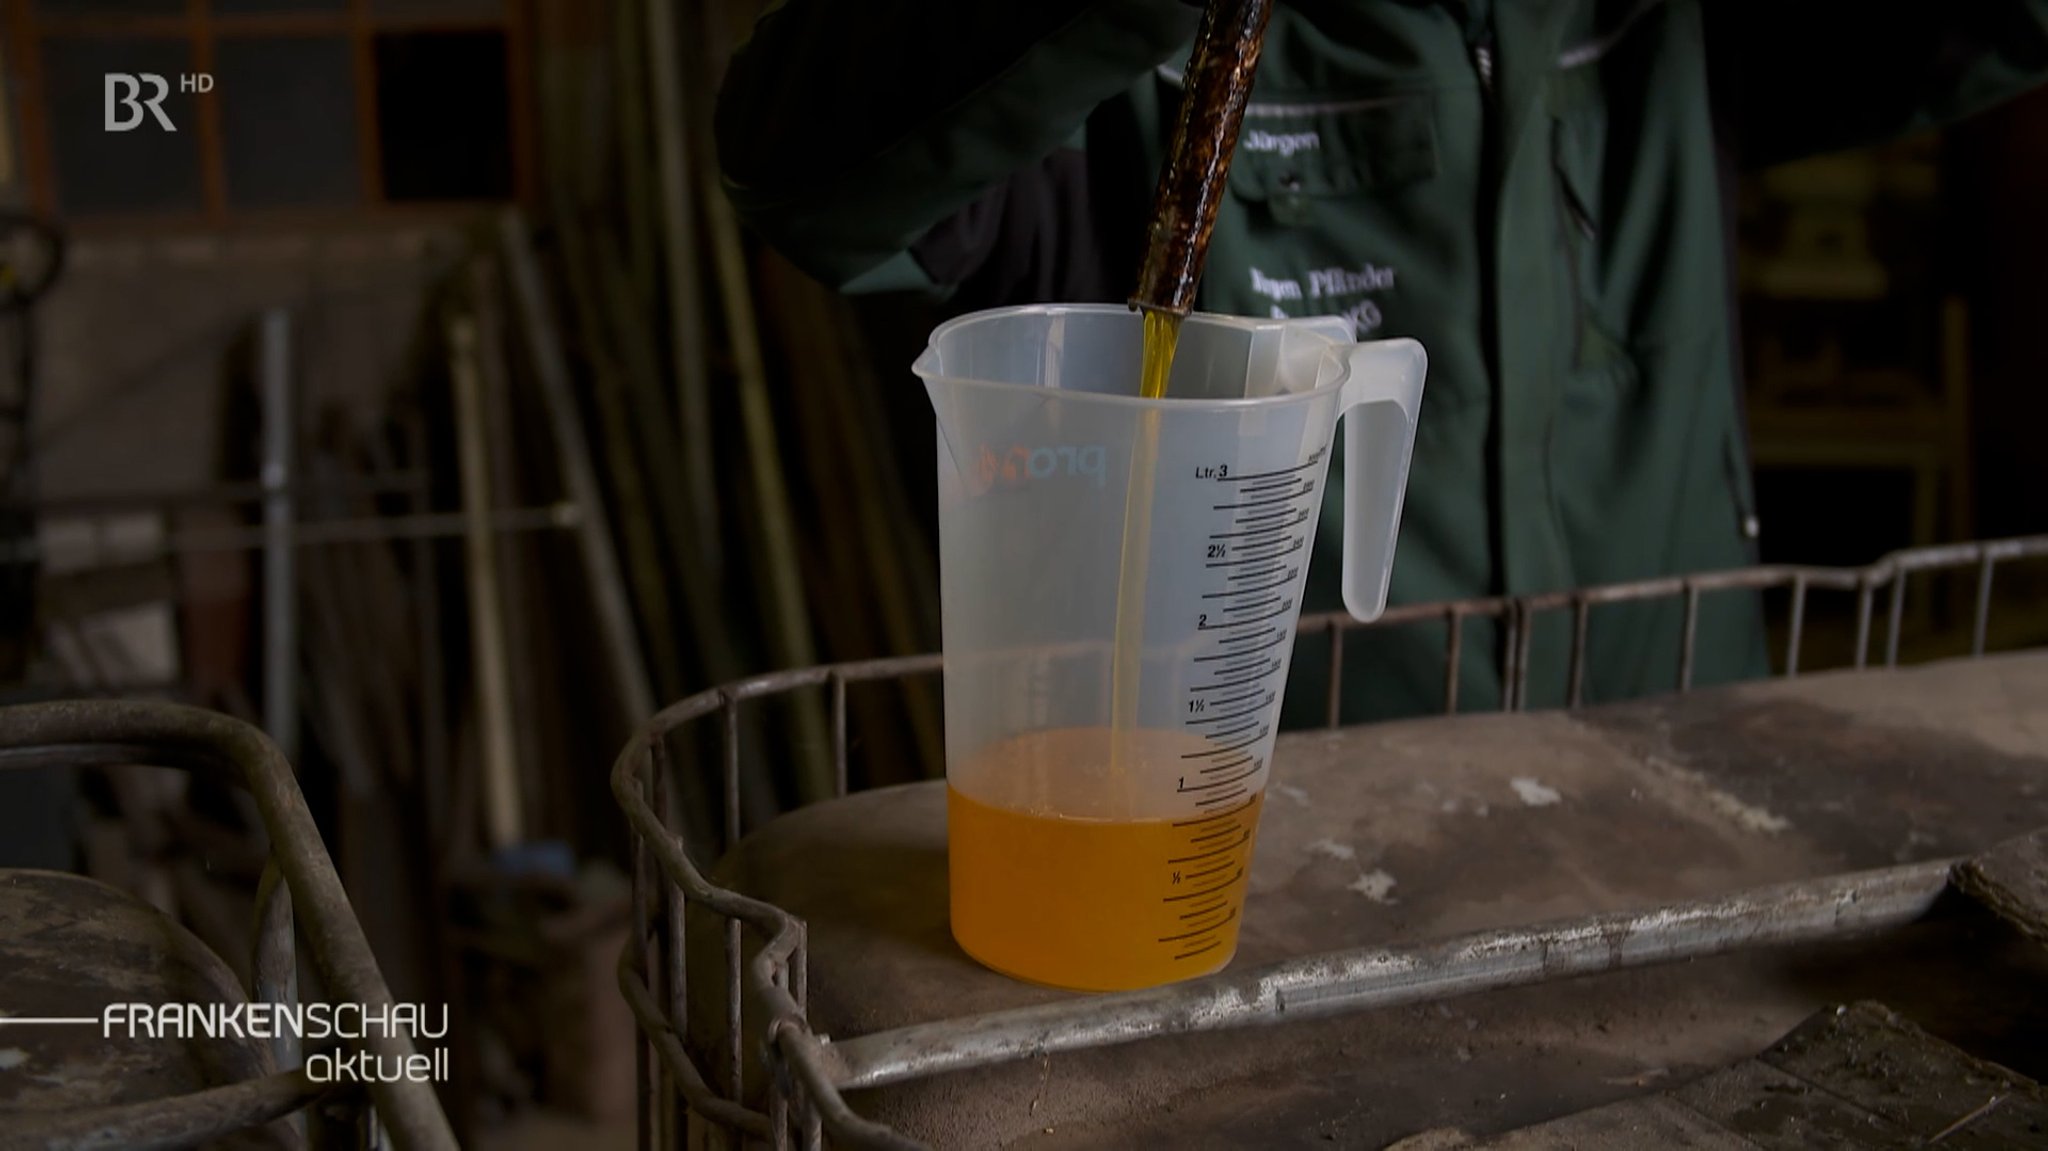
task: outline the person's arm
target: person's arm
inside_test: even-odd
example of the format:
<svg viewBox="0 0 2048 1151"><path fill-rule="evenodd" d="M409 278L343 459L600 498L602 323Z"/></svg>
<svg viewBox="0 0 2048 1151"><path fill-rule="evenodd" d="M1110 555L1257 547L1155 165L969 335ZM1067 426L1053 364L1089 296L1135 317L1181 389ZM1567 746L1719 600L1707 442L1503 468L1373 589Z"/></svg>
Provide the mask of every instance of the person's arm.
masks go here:
<svg viewBox="0 0 2048 1151"><path fill-rule="evenodd" d="M1743 165L1762 166L1866 144L1936 126L1977 113L2048 80L2048 0L1943 0L1937 3L1881 4L1865 0L1705 0L1702 6L1715 57L1717 96L1732 115Z"/></svg>
<svg viewBox="0 0 2048 1151"><path fill-rule="evenodd" d="M793 262L832 286L844 287L904 256L920 238L961 213L1015 176L1042 163L1079 130L1096 106L1129 86L1191 38L1200 11L1182 0L789 0L764 16L727 71L714 116L718 158L730 199L747 222Z"/></svg>

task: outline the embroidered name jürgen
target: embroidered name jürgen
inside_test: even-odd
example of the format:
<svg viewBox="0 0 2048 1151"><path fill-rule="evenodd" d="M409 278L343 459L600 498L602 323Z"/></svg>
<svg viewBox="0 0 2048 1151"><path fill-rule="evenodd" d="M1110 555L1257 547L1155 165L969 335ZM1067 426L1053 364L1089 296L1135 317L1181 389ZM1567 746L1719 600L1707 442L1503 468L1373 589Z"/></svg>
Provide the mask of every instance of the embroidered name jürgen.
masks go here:
<svg viewBox="0 0 2048 1151"><path fill-rule="evenodd" d="M1290 157L1301 151L1320 150L1320 137L1317 131L1278 133L1252 129L1241 135L1239 146L1246 151L1256 153L1274 153L1284 157Z"/></svg>

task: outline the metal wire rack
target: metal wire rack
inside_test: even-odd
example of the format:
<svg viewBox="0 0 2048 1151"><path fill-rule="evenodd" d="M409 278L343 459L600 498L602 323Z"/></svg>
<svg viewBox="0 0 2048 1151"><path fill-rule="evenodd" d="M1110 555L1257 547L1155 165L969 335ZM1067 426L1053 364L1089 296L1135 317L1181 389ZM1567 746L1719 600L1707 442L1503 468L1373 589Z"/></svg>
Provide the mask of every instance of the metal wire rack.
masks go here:
<svg viewBox="0 0 2048 1151"><path fill-rule="evenodd" d="M285 757L263 732L221 714L158 702L93 700L21 705L0 710L0 768L156 766L178 768L245 789L253 799L269 839L270 853L256 897L254 950L247 993L251 1003L298 1004L298 940L301 933L333 999L372 1008L392 1004L392 997ZM309 1079L296 1037L280 1035L269 1041L275 1073L174 1098L63 1111L9 1115L0 1126L0 1147L192 1147L292 1115L353 1088ZM374 1143L380 1130L406 1151L453 1151L457 1143L430 1083L410 1081L372 1083L367 1094L375 1115L358 1128ZM366 1034L363 1046L380 1056L400 1063L416 1052L403 1034ZM360 1112L362 1099L343 1100Z"/></svg>
<svg viewBox="0 0 2048 1151"><path fill-rule="evenodd" d="M922 1145L853 1111L844 1093L1055 1052L1125 1043L1160 1035L1325 1016L1765 946L1813 942L1907 924L1924 916L1946 888L1954 860L1939 860L1789 884L1649 911L1481 933L1416 946L1347 949L1142 991L1083 997L828 1041L813 1032L806 1013L807 949L804 920L708 880L671 824L671 735L702 723L720 724L724 852L740 839L741 708L752 702L819 687L828 692L837 795L847 792L847 685L937 673L943 658L937 654L798 669L742 680L696 694L652 715L616 759L610 780L633 837L634 933L618 959L619 988L640 1026L637 1065L641 1146L679 1146L677 1095L691 1118L739 1144L819 1147L828 1132L836 1145L911 1149ZM1566 669L1568 707L1583 703L1589 612L1602 604L1683 600L1676 689L1691 689L1700 597L1714 592L1790 592L1783 674L1799 675L1811 592L1854 596L1853 668L1868 667L1879 594L1888 600L1882 666L1898 664L1908 583L1916 576L1975 571L1970 657L1986 653L1995 573L2001 565L2048 558L2048 535L1898 551L1861 568L1772 565L1528 595L1397 606L1365 625L1340 612L1305 617L1298 633L1329 637L1328 727L1338 727L1345 635L1432 620L1446 623L1444 713L1457 712L1463 628L1467 620L1492 620L1501 630L1499 671L1505 711L1525 708L1534 624L1544 616L1568 612L1572 634ZM724 1029L717 1089L683 1040L689 991L684 964L684 912L692 907L713 913L723 925ZM742 1075L749 1042L763 1053L769 1081L750 1093ZM767 1009L759 1035L742 1034L742 1004L750 996ZM743 961L747 931L760 947Z"/></svg>

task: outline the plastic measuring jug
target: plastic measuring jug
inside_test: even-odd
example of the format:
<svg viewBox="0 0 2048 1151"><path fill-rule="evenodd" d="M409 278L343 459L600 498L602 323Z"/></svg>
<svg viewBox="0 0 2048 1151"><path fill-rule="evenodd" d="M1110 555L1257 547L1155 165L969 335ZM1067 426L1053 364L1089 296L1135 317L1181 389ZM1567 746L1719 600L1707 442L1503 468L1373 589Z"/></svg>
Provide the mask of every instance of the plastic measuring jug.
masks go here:
<svg viewBox="0 0 2048 1151"><path fill-rule="evenodd" d="M1139 399L1141 316L1119 305L1018 307L965 315L936 328L913 370L924 380L937 415L951 917L955 940L981 963L1032 982L1097 991L1150 986L1220 970L1236 950L1246 882L1335 430L1345 416L1343 595L1353 616L1375 618L1385 604L1425 368L1424 350L1411 339L1358 343L1341 317L1265 320L1193 314L1184 321L1165 399ZM1142 645L1121 682L1114 655L1127 538L1139 549L1143 582L1123 610L1142 604ZM1126 516L1149 518L1149 531L1127 534Z"/></svg>

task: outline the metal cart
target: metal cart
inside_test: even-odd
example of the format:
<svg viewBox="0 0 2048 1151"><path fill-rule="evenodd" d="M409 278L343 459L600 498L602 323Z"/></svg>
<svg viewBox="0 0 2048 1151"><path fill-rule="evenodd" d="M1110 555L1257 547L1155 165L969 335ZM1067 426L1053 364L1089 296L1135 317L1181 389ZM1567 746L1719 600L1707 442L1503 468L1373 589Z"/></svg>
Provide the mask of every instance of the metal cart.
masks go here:
<svg viewBox="0 0 2048 1151"><path fill-rule="evenodd" d="M167 703L81 700L0 708L0 768L164 766L211 777L247 790L269 836L270 852L255 906L256 937L250 985L243 989L222 959L146 902L80 875L0 869L0 1010L0 1040L9 1073L0 1077L0 1148L304 1147L309 1116L325 1130L349 1132L360 1145L442 1151L457 1146L430 1082L321 1083L308 1075L298 1040L291 1035L181 1040L123 1031L109 1038L98 1024L108 1003L299 1005L298 945L303 938L332 1004L390 1005L393 1000L285 758L261 731L222 715ZM417 1052L409 1037L366 1027L360 1046L395 1067ZM91 1022L37 1024L26 1019Z"/></svg>
<svg viewBox="0 0 2048 1151"><path fill-rule="evenodd" d="M1030 987L982 970L951 946L945 927L943 801L935 783L846 795L848 685L936 673L938 655L764 675L697 694L653 716L616 760L611 781L634 838L635 935L620 957L619 984L640 1025L641 1146L913 1146L1042 1143L1068 1146L1217 1145L1384 1144L1411 1132L1460 1126L1498 1133L1651 1095L1746 1058L1828 1004L1873 993L1895 1002L1944 988L1943 1011L2029 1025L2000 995L2048 976L2048 958L1982 914L1950 915L1959 888L2024 928L2048 922L2041 840L2023 838L2048 819L2048 655L1985 655L1995 575L2001 566L2048 557L2048 536L1899 552L1865 568L1763 567L1532 596L1397 607L1369 626L1336 615L1303 619L1302 635L1327 634L1334 664L1349 631L1435 620L1447 624L1446 685L1458 683L1461 625L1482 618L1500 626L1504 710L1339 729L1334 669L1326 731L1282 736L1237 960L1221 974L1152 990L1089 996ZM738 805L743 708L786 692L826 691L841 797L790 813L742 840ZM1663 600L1683 603L1677 695L1580 709L1589 612L1604 605ZM1689 692L1700 596L1736 589L1789 594L1783 679ZM1976 584L1969 658L1898 667L1908 583L1938 571ZM669 737L713 723L723 751L723 842L712 853L678 835ZM1536 621L1561 614L1570 621L1568 711L1523 712ZM1799 675L1814 594L1853 597L1853 669L1837 674ZM1880 607L1889 626L1872 659Z"/></svg>

